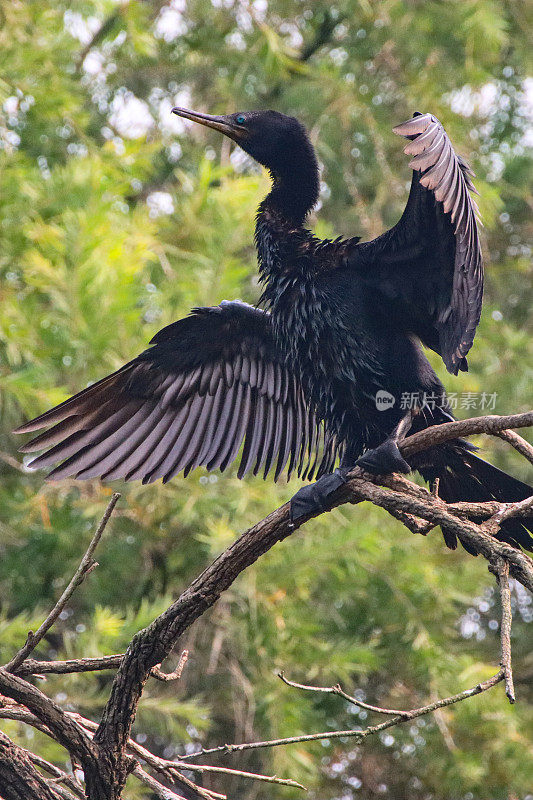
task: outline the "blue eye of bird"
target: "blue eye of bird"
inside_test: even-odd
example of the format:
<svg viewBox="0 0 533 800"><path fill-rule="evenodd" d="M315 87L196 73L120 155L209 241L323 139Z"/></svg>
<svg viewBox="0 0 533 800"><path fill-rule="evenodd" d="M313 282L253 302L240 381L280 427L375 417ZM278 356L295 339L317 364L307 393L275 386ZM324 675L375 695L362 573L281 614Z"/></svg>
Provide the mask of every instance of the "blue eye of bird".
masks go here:
<svg viewBox="0 0 533 800"><path fill-rule="evenodd" d="M245 120L245 119L244 115L238 115L236 118L236 122L239 124L244 124Z"/></svg>

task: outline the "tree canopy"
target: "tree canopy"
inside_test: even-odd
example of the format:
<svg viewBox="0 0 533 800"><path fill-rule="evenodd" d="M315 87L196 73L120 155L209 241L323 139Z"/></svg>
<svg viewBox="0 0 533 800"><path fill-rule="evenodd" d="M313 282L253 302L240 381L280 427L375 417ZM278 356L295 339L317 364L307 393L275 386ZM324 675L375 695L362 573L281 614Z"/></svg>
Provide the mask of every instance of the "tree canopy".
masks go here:
<svg viewBox="0 0 533 800"><path fill-rule="evenodd" d="M0 8L0 296L0 472L0 649L3 662L10 658L68 580L114 487L97 482L48 484L17 455L11 429L109 372L143 350L155 331L196 307L238 297L253 303L259 298L253 242L254 211L269 183L251 162L221 138L169 115L174 104L217 113L268 106L300 117L310 130L322 165L321 200L312 224L319 235L374 236L398 220L411 177L400 141L390 130L417 110L435 114L477 174L487 278L484 312L466 373L453 378L432 358L455 403L457 416L528 410L533 376L531 221L533 80L527 3L517 0L409 0L314 2L291 0L221 0L26 2L13 0ZM278 670L297 681L342 685L377 705L408 708L459 690L493 674L498 652L497 600L484 564L461 551L447 552L438 534L414 538L377 508L362 505L338 508L270 551L185 636L190 658L179 684L148 683L135 726L135 738L168 758L204 745L268 738L363 724L369 713L330 695L304 696L279 681ZM315 800L371 798L530 800L533 783L532 602L526 591L513 588L516 706L509 708L502 691L494 691L356 746L346 740L229 755L223 762L240 769L261 769L301 780ZM122 652L133 634L161 611L238 533L290 497L299 484L197 472L164 485L118 485L123 495L96 570L77 593L37 655L66 658ZM97 720L113 676L103 673L49 677L43 689L57 700ZM215 787L243 800L300 797L299 790L220 778ZM39 733L3 720L0 727L19 743L63 766L66 753ZM483 441L493 462L528 481L524 464L496 445ZM153 796L131 781L125 795L133 799Z"/></svg>

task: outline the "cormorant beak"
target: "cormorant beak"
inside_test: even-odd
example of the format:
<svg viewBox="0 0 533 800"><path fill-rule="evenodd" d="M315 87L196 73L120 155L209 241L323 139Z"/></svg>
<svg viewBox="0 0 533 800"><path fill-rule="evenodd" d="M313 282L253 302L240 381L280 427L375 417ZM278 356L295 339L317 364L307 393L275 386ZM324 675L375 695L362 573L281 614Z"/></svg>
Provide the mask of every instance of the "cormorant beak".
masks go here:
<svg viewBox="0 0 533 800"><path fill-rule="evenodd" d="M218 116L206 114L178 107L172 108L172 113L184 118L219 131L235 141L238 142L246 137L247 131L233 121L231 117L222 115Z"/></svg>

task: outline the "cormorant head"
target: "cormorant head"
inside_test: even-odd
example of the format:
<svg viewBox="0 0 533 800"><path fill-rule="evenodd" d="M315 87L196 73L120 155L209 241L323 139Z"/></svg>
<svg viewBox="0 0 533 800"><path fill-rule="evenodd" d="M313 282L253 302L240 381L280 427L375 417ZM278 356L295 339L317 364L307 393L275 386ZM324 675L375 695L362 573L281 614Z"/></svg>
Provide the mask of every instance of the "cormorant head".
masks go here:
<svg viewBox="0 0 533 800"><path fill-rule="evenodd" d="M234 141L253 158L272 172L274 176L288 176L302 171L297 168L304 166L318 174L318 168L314 151L304 126L295 118L273 110L239 112L228 115L215 116L174 107L171 111L181 117L194 121L223 133Z"/></svg>

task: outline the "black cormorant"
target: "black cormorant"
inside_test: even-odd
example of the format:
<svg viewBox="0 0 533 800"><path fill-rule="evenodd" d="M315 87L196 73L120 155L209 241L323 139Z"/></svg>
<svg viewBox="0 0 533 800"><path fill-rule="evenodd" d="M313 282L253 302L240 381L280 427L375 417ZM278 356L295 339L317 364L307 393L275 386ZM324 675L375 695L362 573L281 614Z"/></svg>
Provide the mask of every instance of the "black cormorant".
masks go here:
<svg viewBox="0 0 533 800"><path fill-rule="evenodd" d="M412 156L412 184L405 211L396 226L372 241L319 239L303 226L319 195L319 169L313 146L300 121L275 111L251 111L216 117L175 107L175 114L225 133L270 172L273 187L258 209L255 235L262 286L261 309L236 301L194 310L191 315L164 328L153 338L150 348L116 372L18 429L19 434L54 426L21 448L23 452L49 448L31 463L35 468L60 463L48 476L155 481L201 466L224 470L243 448L238 474L288 470L318 481L298 491L290 505L294 519L327 505L328 497L355 463L373 473L418 470L429 483L439 479L439 494L445 501L517 501L532 495L532 489L477 457L467 442L455 439L404 461L397 446L398 433L410 424L412 432L453 419L443 386L423 352L420 342L440 354L451 374L467 368L466 356L472 344L481 312L483 269L469 167L453 148L440 122L430 114L418 114L393 130L410 140L404 151ZM506 521L497 537L532 550L532 519ZM447 546L456 547L455 534L444 530Z"/></svg>

